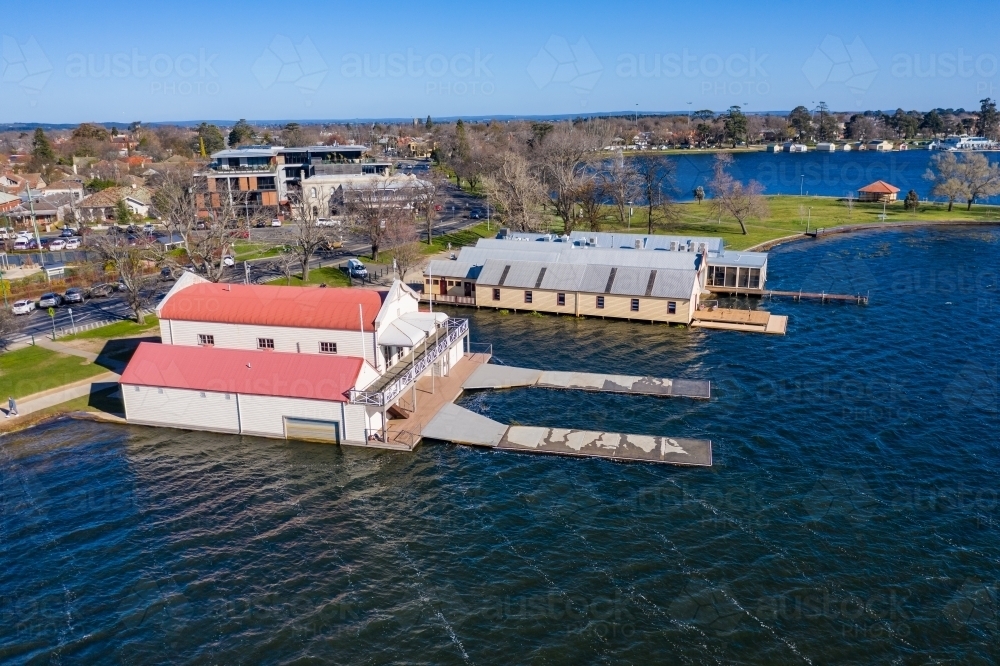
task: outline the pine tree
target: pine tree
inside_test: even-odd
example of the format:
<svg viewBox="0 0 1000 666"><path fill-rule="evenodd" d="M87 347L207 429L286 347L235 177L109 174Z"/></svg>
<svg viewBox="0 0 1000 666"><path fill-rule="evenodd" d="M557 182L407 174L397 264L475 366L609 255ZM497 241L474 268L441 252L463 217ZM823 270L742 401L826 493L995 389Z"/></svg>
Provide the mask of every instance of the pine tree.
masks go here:
<svg viewBox="0 0 1000 666"><path fill-rule="evenodd" d="M55 162L55 155L50 143L42 128L38 127L34 133L32 154L35 161L42 163Z"/></svg>

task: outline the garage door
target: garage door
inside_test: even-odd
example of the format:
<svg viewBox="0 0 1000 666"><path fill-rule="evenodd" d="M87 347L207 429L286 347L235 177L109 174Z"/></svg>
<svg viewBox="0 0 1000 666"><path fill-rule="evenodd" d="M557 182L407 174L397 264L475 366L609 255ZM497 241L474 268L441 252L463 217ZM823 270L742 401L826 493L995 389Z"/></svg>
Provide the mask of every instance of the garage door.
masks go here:
<svg viewBox="0 0 1000 666"><path fill-rule="evenodd" d="M339 424L335 421L329 421L284 417L286 439L292 439L333 443L339 443Z"/></svg>

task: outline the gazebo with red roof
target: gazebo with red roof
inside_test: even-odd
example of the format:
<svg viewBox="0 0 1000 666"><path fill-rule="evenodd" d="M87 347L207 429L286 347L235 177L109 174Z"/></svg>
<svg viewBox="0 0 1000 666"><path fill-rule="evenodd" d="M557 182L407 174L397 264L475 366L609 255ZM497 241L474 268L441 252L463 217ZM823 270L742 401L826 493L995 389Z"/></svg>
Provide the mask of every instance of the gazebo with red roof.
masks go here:
<svg viewBox="0 0 1000 666"><path fill-rule="evenodd" d="M897 200L897 195L900 191L900 189L882 180L878 180L858 190L859 195L858 200L862 202L891 202Z"/></svg>

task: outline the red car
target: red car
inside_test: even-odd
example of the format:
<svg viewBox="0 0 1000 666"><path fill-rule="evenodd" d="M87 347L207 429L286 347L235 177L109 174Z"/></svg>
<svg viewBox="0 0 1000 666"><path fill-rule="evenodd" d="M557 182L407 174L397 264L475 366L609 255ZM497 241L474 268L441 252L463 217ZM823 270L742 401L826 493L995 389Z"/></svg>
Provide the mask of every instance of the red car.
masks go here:
<svg viewBox="0 0 1000 666"><path fill-rule="evenodd" d="M438 204L437 203L434 207L435 211L436 211L440 212L442 209L442 205Z"/></svg>

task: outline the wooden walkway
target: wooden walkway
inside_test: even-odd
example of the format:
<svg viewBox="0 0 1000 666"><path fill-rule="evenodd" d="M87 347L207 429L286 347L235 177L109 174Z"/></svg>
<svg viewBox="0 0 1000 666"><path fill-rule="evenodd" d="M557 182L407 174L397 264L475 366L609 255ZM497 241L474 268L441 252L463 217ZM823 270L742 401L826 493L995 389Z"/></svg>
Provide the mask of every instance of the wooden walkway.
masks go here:
<svg viewBox="0 0 1000 666"><path fill-rule="evenodd" d="M405 450L413 450L420 442L424 428L429 424L445 405L453 403L462 393L464 383L477 369L488 362L491 356L487 354L465 354L461 360L450 369L448 376L421 377L415 384L416 410L412 409L411 401L413 393L409 389L401 395L398 405L410 412L407 418L389 420L387 427L387 441L383 443L379 442L371 445L383 448L401 448Z"/></svg>
<svg viewBox="0 0 1000 666"><path fill-rule="evenodd" d="M748 310L721 308L696 310L691 326L719 330L727 330L784 335L787 329L787 316L773 314L763 310Z"/></svg>

